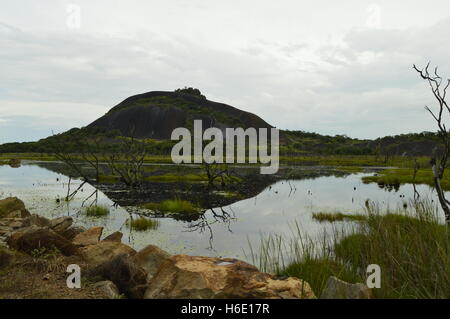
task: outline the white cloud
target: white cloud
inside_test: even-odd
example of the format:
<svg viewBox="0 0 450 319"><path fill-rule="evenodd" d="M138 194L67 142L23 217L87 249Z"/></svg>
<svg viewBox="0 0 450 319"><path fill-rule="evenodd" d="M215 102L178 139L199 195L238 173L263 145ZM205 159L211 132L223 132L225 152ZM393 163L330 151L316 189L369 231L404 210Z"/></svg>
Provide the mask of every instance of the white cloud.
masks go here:
<svg viewBox="0 0 450 319"><path fill-rule="evenodd" d="M32 140L44 137L52 130L59 131L75 126L86 125L128 96L152 90L170 90L187 85L200 88L208 97L255 113L280 128L299 129L328 134L346 134L356 137L369 137L433 129L433 124L422 107L434 102L426 86L411 69L413 62L422 65L431 60L442 67L442 74L450 76L450 42L450 21L447 17L448 2L439 0L432 6L418 1L376 1L382 13L379 28L367 28L368 8L372 1L350 0L345 3L321 0L314 3L302 1L229 1L225 2L185 1L74 1L81 6L81 29L77 31L67 29L65 5L72 1L40 1L39 6L33 1L18 0L3 6L0 15L0 106L1 142L14 140L20 130L20 140ZM399 3L408 4L408 13ZM28 9L21 9L25 3Z"/></svg>

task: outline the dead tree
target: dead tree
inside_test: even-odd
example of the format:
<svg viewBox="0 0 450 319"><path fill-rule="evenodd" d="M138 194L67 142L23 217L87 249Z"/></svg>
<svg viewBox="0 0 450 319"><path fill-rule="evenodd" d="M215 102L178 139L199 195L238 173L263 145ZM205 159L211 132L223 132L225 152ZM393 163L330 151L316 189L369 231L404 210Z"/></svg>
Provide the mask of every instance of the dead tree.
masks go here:
<svg viewBox="0 0 450 319"><path fill-rule="evenodd" d="M143 179L142 167L146 156L146 146L144 141L137 140L134 136L134 127L132 127L130 137L121 137L122 143L119 152L111 153L105 155L106 160L113 174L117 174L127 186L134 188L138 187L142 183Z"/></svg>
<svg viewBox="0 0 450 319"><path fill-rule="evenodd" d="M450 84L450 79L445 80L438 74L438 70L437 66L432 74L429 71L430 62L424 69L420 70L414 64L413 69L418 72L422 79L426 80L434 96L438 103L437 109L433 111L427 106L424 108L429 112L436 122L438 127L438 135L442 143L443 148L442 152L433 151L433 152L430 162L432 169L435 187L437 192L440 204L444 212L447 223L450 223L450 202L445 197L445 193L441 187L441 183L447 164L450 151L450 132L445 125L445 119L448 120L450 113L450 109L446 101L446 94Z"/></svg>

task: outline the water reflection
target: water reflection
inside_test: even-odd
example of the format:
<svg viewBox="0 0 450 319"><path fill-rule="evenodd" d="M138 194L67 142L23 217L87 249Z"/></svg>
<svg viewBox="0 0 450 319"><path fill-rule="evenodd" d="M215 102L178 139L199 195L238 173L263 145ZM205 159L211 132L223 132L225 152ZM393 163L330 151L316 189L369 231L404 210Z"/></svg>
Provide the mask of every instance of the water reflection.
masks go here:
<svg viewBox="0 0 450 319"><path fill-rule="evenodd" d="M66 215L74 216L77 225L88 227L101 225L105 227L104 232L105 236L117 231L124 232L124 241L137 249L152 243L174 254L182 253L195 255L222 256L246 259L244 252L248 247L248 240L256 250L262 234L274 233L279 234L289 233L291 225L296 221L307 235L316 236L325 230L330 230L332 226L327 223L319 223L311 218L313 212L341 212L349 214L363 212L366 199L377 202L383 207L402 208L404 203L413 198L415 193L412 185L401 186L397 192L382 190L375 184L362 184L361 177L368 174L350 174L329 168L298 168L288 181L278 178L266 180L260 179L250 180L246 185L253 188L242 197L227 197L219 192L204 194L201 185L182 185L176 184L164 185L156 183L148 189L135 192L124 189L117 185L93 185L74 178L70 178L70 192L68 193L69 178L65 175L63 166L52 163L25 163L22 167L13 169L8 166L0 166L0 197L17 196L23 200L31 212L40 214L50 218ZM169 218L152 214L132 204L159 200L176 196L190 199L199 197L206 208L193 219ZM127 225L127 220L141 216L150 217L158 221L160 226L156 229L145 231L134 231ZM100 218L88 217L84 212L86 206L98 205L107 205L110 209L110 215ZM435 198L432 188L417 184L416 191L423 197ZM67 194L72 195L70 201L65 201Z"/></svg>

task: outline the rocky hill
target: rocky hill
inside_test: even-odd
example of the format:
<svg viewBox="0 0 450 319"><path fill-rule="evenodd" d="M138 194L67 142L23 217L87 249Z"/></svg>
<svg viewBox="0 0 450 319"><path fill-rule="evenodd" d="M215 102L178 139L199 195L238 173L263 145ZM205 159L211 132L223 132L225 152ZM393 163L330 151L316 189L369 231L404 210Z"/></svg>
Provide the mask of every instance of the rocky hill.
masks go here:
<svg viewBox="0 0 450 319"><path fill-rule="evenodd" d="M88 128L99 128L119 131L122 136L129 136L133 134L136 138L170 139L172 131L176 128L180 127L193 128L193 120L202 120L204 129L211 127L217 127L223 129L227 127L240 127L271 128L272 126L256 115L225 104L207 100L201 93L190 93L187 88L173 92L157 91L149 92L129 97L114 107L106 114L89 125Z"/></svg>

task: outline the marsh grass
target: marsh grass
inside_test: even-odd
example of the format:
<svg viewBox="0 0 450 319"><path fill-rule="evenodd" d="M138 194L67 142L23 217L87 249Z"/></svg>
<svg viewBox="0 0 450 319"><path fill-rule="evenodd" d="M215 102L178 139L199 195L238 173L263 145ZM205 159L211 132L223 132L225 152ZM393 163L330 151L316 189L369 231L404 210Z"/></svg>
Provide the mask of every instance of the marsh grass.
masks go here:
<svg viewBox="0 0 450 319"><path fill-rule="evenodd" d="M160 225L160 221L143 217L142 217L136 219L128 220L128 226L132 229L136 230L137 231L142 231L153 230L157 229Z"/></svg>
<svg viewBox="0 0 450 319"><path fill-rule="evenodd" d="M367 207L367 217L349 230L335 228L329 233L324 233L320 239L313 239L305 235L297 223L291 237L272 235L262 237L259 251L255 252L250 247L250 253L254 262L262 270L278 274L298 277L309 282L316 295L320 296L326 280L332 275L349 282L365 282L367 265L378 264L381 268L381 288L372 290L376 298L450 298L450 247L448 227L438 217L438 211L431 201L425 200L420 202L411 202L408 210L389 210L383 211L376 205L372 203Z"/></svg>
<svg viewBox="0 0 450 319"><path fill-rule="evenodd" d="M103 217L109 215L110 211L108 206L102 205L94 205L96 206L91 206L86 208L86 215L92 217Z"/></svg>
<svg viewBox="0 0 450 319"><path fill-rule="evenodd" d="M193 214L199 212L199 208L189 201L177 199L172 200L166 200L160 203L156 203L152 202L144 204L143 208L162 213L182 213Z"/></svg>
<svg viewBox="0 0 450 319"><path fill-rule="evenodd" d="M203 182L208 180L206 176L206 175L187 174L185 175L169 174L165 174L163 175L155 175L146 177L145 180L151 182L164 182L168 183L173 182Z"/></svg>
<svg viewBox="0 0 450 319"><path fill-rule="evenodd" d="M402 184L412 183L428 185L434 187L433 173L431 169L419 169L416 174L414 179L414 169L387 169L380 172L379 174L371 176L366 176L362 178L364 183L377 183L381 186L385 185L392 186L398 186ZM441 181L441 185L444 190L450 190L450 172L445 172L443 178Z"/></svg>

